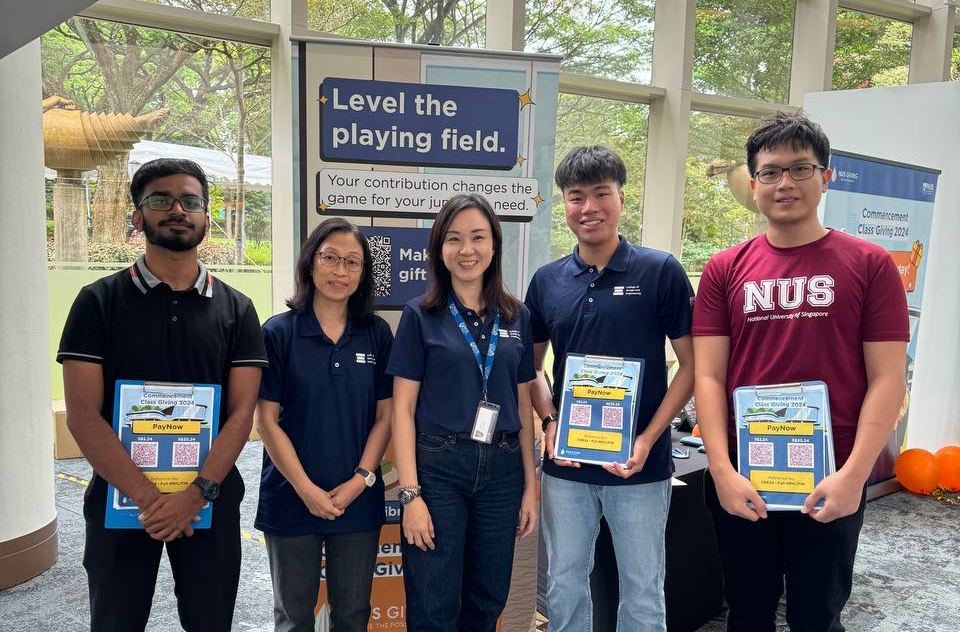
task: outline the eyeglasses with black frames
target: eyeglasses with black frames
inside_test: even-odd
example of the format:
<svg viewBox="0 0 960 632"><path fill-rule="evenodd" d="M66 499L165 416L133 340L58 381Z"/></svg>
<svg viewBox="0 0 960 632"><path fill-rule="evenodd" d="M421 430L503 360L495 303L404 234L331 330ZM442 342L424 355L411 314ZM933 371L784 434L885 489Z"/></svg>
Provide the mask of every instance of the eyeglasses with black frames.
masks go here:
<svg viewBox="0 0 960 632"><path fill-rule="evenodd" d="M795 181L801 181L809 179L819 170L826 170L824 166L808 163L798 163L786 168L773 165L764 167L757 170L754 177L760 182L764 184L775 184L780 182L783 176L784 172L789 171L791 178Z"/></svg>
<svg viewBox="0 0 960 632"><path fill-rule="evenodd" d="M195 195L186 195L178 198L173 196L157 194L148 196L141 201L141 206L146 206L149 210L163 212L171 210L175 202L179 202L180 206L184 212L191 213L201 213L206 211L208 200L202 197Z"/></svg>
<svg viewBox="0 0 960 632"><path fill-rule="evenodd" d="M361 271L363 267L363 260L356 257L342 257L329 252L317 252L317 257L322 265L327 268L336 268L342 261L346 270L352 273L357 273Z"/></svg>

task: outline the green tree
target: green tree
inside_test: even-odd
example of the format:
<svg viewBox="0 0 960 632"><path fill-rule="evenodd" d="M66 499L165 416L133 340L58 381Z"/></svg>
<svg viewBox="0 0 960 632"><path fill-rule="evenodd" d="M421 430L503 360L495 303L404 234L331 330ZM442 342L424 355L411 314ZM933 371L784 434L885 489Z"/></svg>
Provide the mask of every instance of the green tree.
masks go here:
<svg viewBox="0 0 960 632"><path fill-rule="evenodd" d="M795 7L795 0L698 0L694 55L693 86L700 91L777 102L788 101Z"/></svg>
<svg viewBox="0 0 960 632"><path fill-rule="evenodd" d="M833 71L833 89L847 89L888 86L906 84L910 60L912 24L849 10L840 10L837 15L836 42Z"/></svg>
<svg viewBox="0 0 960 632"><path fill-rule="evenodd" d="M378 41L444 45L483 48L485 40L485 2L481 0L308 0L308 22L311 29L334 34Z"/></svg>

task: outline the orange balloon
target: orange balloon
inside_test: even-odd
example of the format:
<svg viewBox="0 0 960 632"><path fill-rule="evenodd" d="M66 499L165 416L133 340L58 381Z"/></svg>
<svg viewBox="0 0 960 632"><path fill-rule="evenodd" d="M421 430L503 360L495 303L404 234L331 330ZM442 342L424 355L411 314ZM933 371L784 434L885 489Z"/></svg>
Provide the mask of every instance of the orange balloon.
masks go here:
<svg viewBox="0 0 960 632"><path fill-rule="evenodd" d="M941 473L939 485L952 491L960 491L960 446L948 446L942 448L936 452L935 456L940 465Z"/></svg>
<svg viewBox="0 0 960 632"><path fill-rule="evenodd" d="M941 469L938 459L929 451L921 449L911 449L902 453L898 458L895 464L895 473L901 484L909 490L919 494L928 494L940 483Z"/></svg>

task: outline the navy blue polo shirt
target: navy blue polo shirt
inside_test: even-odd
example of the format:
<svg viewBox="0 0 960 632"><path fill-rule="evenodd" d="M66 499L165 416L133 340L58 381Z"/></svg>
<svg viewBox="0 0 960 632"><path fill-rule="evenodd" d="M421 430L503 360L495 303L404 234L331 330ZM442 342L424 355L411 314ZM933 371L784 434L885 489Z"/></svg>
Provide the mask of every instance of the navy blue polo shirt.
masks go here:
<svg viewBox="0 0 960 632"><path fill-rule="evenodd" d="M471 431L479 402L482 398L482 378L475 356L446 306L439 314L431 314L420 306L422 296L409 301L404 308L387 370L390 374L418 382L420 386L415 415L416 429L421 432L439 435ZM499 336L488 384L488 400L500 406L496 431L519 432L521 425L518 409L518 383L530 382L535 377L529 312L522 306L521 313L512 321L506 322L501 318ZM480 317L475 311L466 309L454 295L454 302L477 343L484 363L496 314Z"/></svg>
<svg viewBox="0 0 960 632"><path fill-rule="evenodd" d="M348 319L344 332L336 344L324 333L313 310L292 310L272 317L263 326L264 340L270 365L263 373L259 398L280 403L279 425L289 438L308 477L322 489L329 491L353 476L375 422L377 402L392 397L392 380L384 371L391 351L392 335L388 324L375 315L367 324ZM256 527L271 535L290 536L318 533L344 533L377 529L384 521L384 487L379 467L375 486L366 489L352 502L341 516L331 521L312 515L264 449Z"/></svg>
<svg viewBox="0 0 960 632"><path fill-rule="evenodd" d="M566 354L573 353L642 358L646 360L640 398L636 409L638 434L646 428L666 393L665 337L675 339L691 334L693 291L685 272L677 260L669 253L630 244L621 236L619 245L602 271L581 261L576 248L572 254L541 267L531 281L525 301L530 311L532 331L535 343L550 341L554 352L553 377L553 401L559 411ZM652 448L643 469L626 480L610 474L597 465L582 464L580 468L560 467L547 459L543 466L544 472L559 478L593 484L635 484L665 480L673 474L670 432L664 432Z"/></svg>

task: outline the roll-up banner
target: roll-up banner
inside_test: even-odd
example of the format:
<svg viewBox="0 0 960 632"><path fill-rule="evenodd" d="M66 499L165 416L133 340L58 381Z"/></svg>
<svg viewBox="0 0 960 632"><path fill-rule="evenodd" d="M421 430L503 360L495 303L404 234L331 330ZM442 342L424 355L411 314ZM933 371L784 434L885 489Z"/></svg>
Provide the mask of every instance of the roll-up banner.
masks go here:
<svg viewBox="0 0 960 632"><path fill-rule="evenodd" d="M888 250L900 274L908 302L910 334L905 370L907 383L907 393L901 410L902 416L880 455L868 481L869 486L894 478L894 462L906 444L909 413L909 402L921 315L921 306L928 258L934 203L940 171L841 151L833 151L831 158L832 179L824 198L824 225L864 239Z"/></svg>

